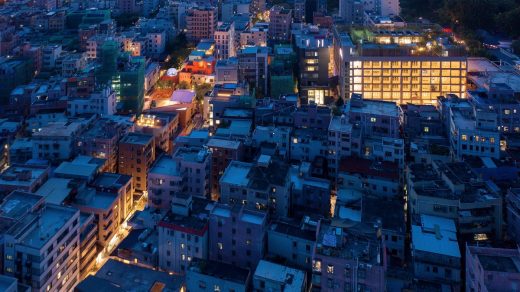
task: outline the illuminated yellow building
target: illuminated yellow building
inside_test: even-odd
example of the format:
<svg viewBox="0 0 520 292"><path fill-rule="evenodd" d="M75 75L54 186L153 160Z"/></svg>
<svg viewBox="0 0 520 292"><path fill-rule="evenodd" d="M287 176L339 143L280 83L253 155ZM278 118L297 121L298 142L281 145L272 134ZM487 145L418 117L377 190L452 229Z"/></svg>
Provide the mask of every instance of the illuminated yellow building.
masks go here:
<svg viewBox="0 0 520 292"><path fill-rule="evenodd" d="M408 57L368 57L354 57L345 63L345 96L349 97L353 93L361 93L365 99L378 99L396 102L400 104L410 103L419 104L435 104L438 96L443 96L447 94L455 94L464 98L466 79L466 57Z"/></svg>
<svg viewBox="0 0 520 292"><path fill-rule="evenodd" d="M446 41L438 41L443 32L430 28L410 27L403 29L373 30L358 30L335 26L334 31L334 38L333 42L334 52L334 75L339 76L339 89L340 95L347 99L353 93L362 94L365 99L378 99L395 102L402 104L408 103L421 104L436 104L437 97L449 94L455 94L460 97L465 97L467 64L467 59L463 49Z"/></svg>

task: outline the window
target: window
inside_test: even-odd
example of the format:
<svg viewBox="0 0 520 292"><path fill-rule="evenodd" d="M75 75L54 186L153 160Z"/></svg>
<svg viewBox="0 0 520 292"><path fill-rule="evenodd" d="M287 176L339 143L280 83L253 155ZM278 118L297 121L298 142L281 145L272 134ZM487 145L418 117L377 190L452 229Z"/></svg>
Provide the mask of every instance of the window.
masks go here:
<svg viewBox="0 0 520 292"><path fill-rule="evenodd" d="M328 265L327 268L327 273L329 274L333 274L334 272L334 266L332 265Z"/></svg>
<svg viewBox="0 0 520 292"><path fill-rule="evenodd" d="M374 123L378 121L377 120L375 117L371 117L370 120L373 124Z"/></svg>
<svg viewBox="0 0 520 292"><path fill-rule="evenodd" d="M223 244L219 242L218 244L217 242L218 249L221 250L223 249Z"/></svg>
<svg viewBox="0 0 520 292"><path fill-rule="evenodd" d="M461 138L462 141L467 141L467 135L462 135Z"/></svg>

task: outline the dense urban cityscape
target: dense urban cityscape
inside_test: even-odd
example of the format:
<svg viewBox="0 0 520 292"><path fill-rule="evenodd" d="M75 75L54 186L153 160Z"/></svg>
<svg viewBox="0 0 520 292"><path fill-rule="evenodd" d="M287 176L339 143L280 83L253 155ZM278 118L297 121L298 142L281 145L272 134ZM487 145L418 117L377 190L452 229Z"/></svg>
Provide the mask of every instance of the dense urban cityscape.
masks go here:
<svg viewBox="0 0 520 292"><path fill-rule="evenodd" d="M520 291L520 0L48 0L0 0L0 291L14 292L199 291L231 292L390 291Z"/></svg>

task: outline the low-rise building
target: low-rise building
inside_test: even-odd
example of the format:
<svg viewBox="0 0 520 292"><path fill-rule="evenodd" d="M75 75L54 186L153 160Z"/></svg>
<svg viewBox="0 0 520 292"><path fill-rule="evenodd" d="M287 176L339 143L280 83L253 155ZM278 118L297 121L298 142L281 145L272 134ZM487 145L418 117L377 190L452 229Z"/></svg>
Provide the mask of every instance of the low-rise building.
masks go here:
<svg viewBox="0 0 520 292"><path fill-rule="evenodd" d="M80 270L79 221L80 213L77 209L50 204L43 204L43 198L36 195L14 193L5 199L3 204L0 208L2 212L3 240L2 246L3 254L3 274L17 278L20 283L30 286L33 291L70 291L79 282Z"/></svg>
<svg viewBox="0 0 520 292"><path fill-rule="evenodd" d="M0 193L8 193L15 190L21 190L25 191L32 192L36 191L47 179L50 172L50 168L46 165L18 164L14 164L10 166L0 174Z"/></svg>
<svg viewBox="0 0 520 292"><path fill-rule="evenodd" d="M420 222L412 224L411 237L411 247L414 275L418 280L437 282L449 285L455 289L460 288L461 274L461 255L457 238L457 231L454 220L428 215L420 215Z"/></svg>
<svg viewBox="0 0 520 292"><path fill-rule="evenodd" d="M517 290L520 280L520 253L518 249L508 249L487 247L467 246L465 263L466 291L499 291L512 291Z"/></svg>
<svg viewBox="0 0 520 292"><path fill-rule="evenodd" d="M264 292L265 291L298 291L302 292L307 290L307 280L306 273L303 271L267 261L261 259L256 269L253 278L253 283L254 291Z"/></svg>
<svg viewBox="0 0 520 292"><path fill-rule="evenodd" d="M341 220L333 219L332 221L326 220L320 220L317 232L317 239L313 249L313 259L312 286L323 291L342 291L350 288L355 291L365 289L369 289L373 291L385 291L385 278L386 262L384 241L380 237L375 226L362 223L356 223L349 220Z"/></svg>
<svg viewBox="0 0 520 292"><path fill-rule="evenodd" d="M33 144L33 158L38 159L44 159L54 163L72 158L74 151L74 142L77 136L78 137L85 126L84 122L75 122L51 123L39 131L33 134L32 138Z"/></svg>
<svg viewBox="0 0 520 292"><path fill-rule="evenodd" d="M240 204L229 205L221 204L216 204L211 210L209 217L209 259L222 262L228 263L239 267L253 269L263 257L265 254L267 221L267 215L265 212L247 209L244 205Z"/></svg>
<svg viewBox="0 0 520 292"><path fill-rule="evenodd" d="M458 227L457 231L463 238L469 241L483 241L502 238L502 230L503 222L502 213L503 205L501 196L497 192L497 187L490 181L484 181L477 176L466 163L462 162L443 163L435 160L432 164L412 164L408 166L407 177L408 210L412 215L423 214L442 217L454 220Z"/></svg>
<svg viewBox="0 0 520 292"><path fill-rule="evenodd" d="M267 252L268 256L282 259L288 264L303 270L310 270L312 265L312 255L314 244L316 240L316 235L315 231L303 228L301 223L297 222L277 220L270 224L267 231Z"/></svg>
<svg viewBox="0 0 520 292"><path fill-rule="evenodd" d="M149 134L153 135L155 139L155 147L160 149L166 153L171 153L172 149L172 140L177 132L179 123L178 116L177 114L153 113L155 114L144 114L140 115L136 122L136 126L135 130L142 133Z"/></svg>
<svg viewBox="0 0 520 292"><path fill-rule="evenodd" d="M312 176L311 170L311 163L307 162L303 162L298 166L292 166L290 170L291 191L290 208L292 216L299 218L306 216L316 215L317 216L329 217L331 213L331 184L329 180Z"/></svg>
<svg viewBox="0 0 520 292"><path fill-rule="evenodd" d="M220 180L220 194L221 202L233 204L240 203L251 209L256 209L265 211L277 216L285 217L289 215L290 190L289 167L286 163L274 159L270 156L261 154L256 163L249 163L237 161L232 161L226 169Z"/></svg>
<svg viewBox="0 0 520 292"><path fill-rule="evenodd" d="M207 149L194 147L188 148L182 147L177 149L173 156L161 156L156 162L149 172L148 177L148 190L150 206L159 209L170 209L172 198L178 193L189 193L196 197L205 198L210 196L210 173L211 153Z"/></svg>
<svg viewBox="0 0 520 292"><path fill-rule="evenodd" d="M249 269L241 268L234 265L224 263L216 261L196 259L193 259L186 274L186 289L189 291L210 291L214 290L244 292L249 291L251 274Z"/></svg>
<svg viewBox="0 0 520 292"><path fill-rule="evenodd" d="M211 208L211 204L209 200L194 197L184 194L178 194L173 198L172 208L158 224L159 242L158 248L159 258L159 267L166 271L184 274L187 272L191 261L195 258L204 259L208 259L209 247L209 220L208 214Z"/></svg>

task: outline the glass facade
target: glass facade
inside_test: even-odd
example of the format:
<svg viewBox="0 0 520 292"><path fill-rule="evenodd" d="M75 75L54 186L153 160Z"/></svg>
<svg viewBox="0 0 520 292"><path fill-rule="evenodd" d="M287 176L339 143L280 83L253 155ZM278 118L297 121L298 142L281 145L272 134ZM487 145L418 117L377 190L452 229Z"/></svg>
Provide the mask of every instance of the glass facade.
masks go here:
<svg viewBox="0 0 520 292"><path fill-rule="evenodd" d="M358 60L347 62L346 65L345 91L349 97L352 93L360 93L367 99L379 99L396 102L400 104L412 103L417 104L436 104L437 97L449 94L455 94L460 97L464 97L465 93L466 75L466 60L454 60Z"/></svg>

